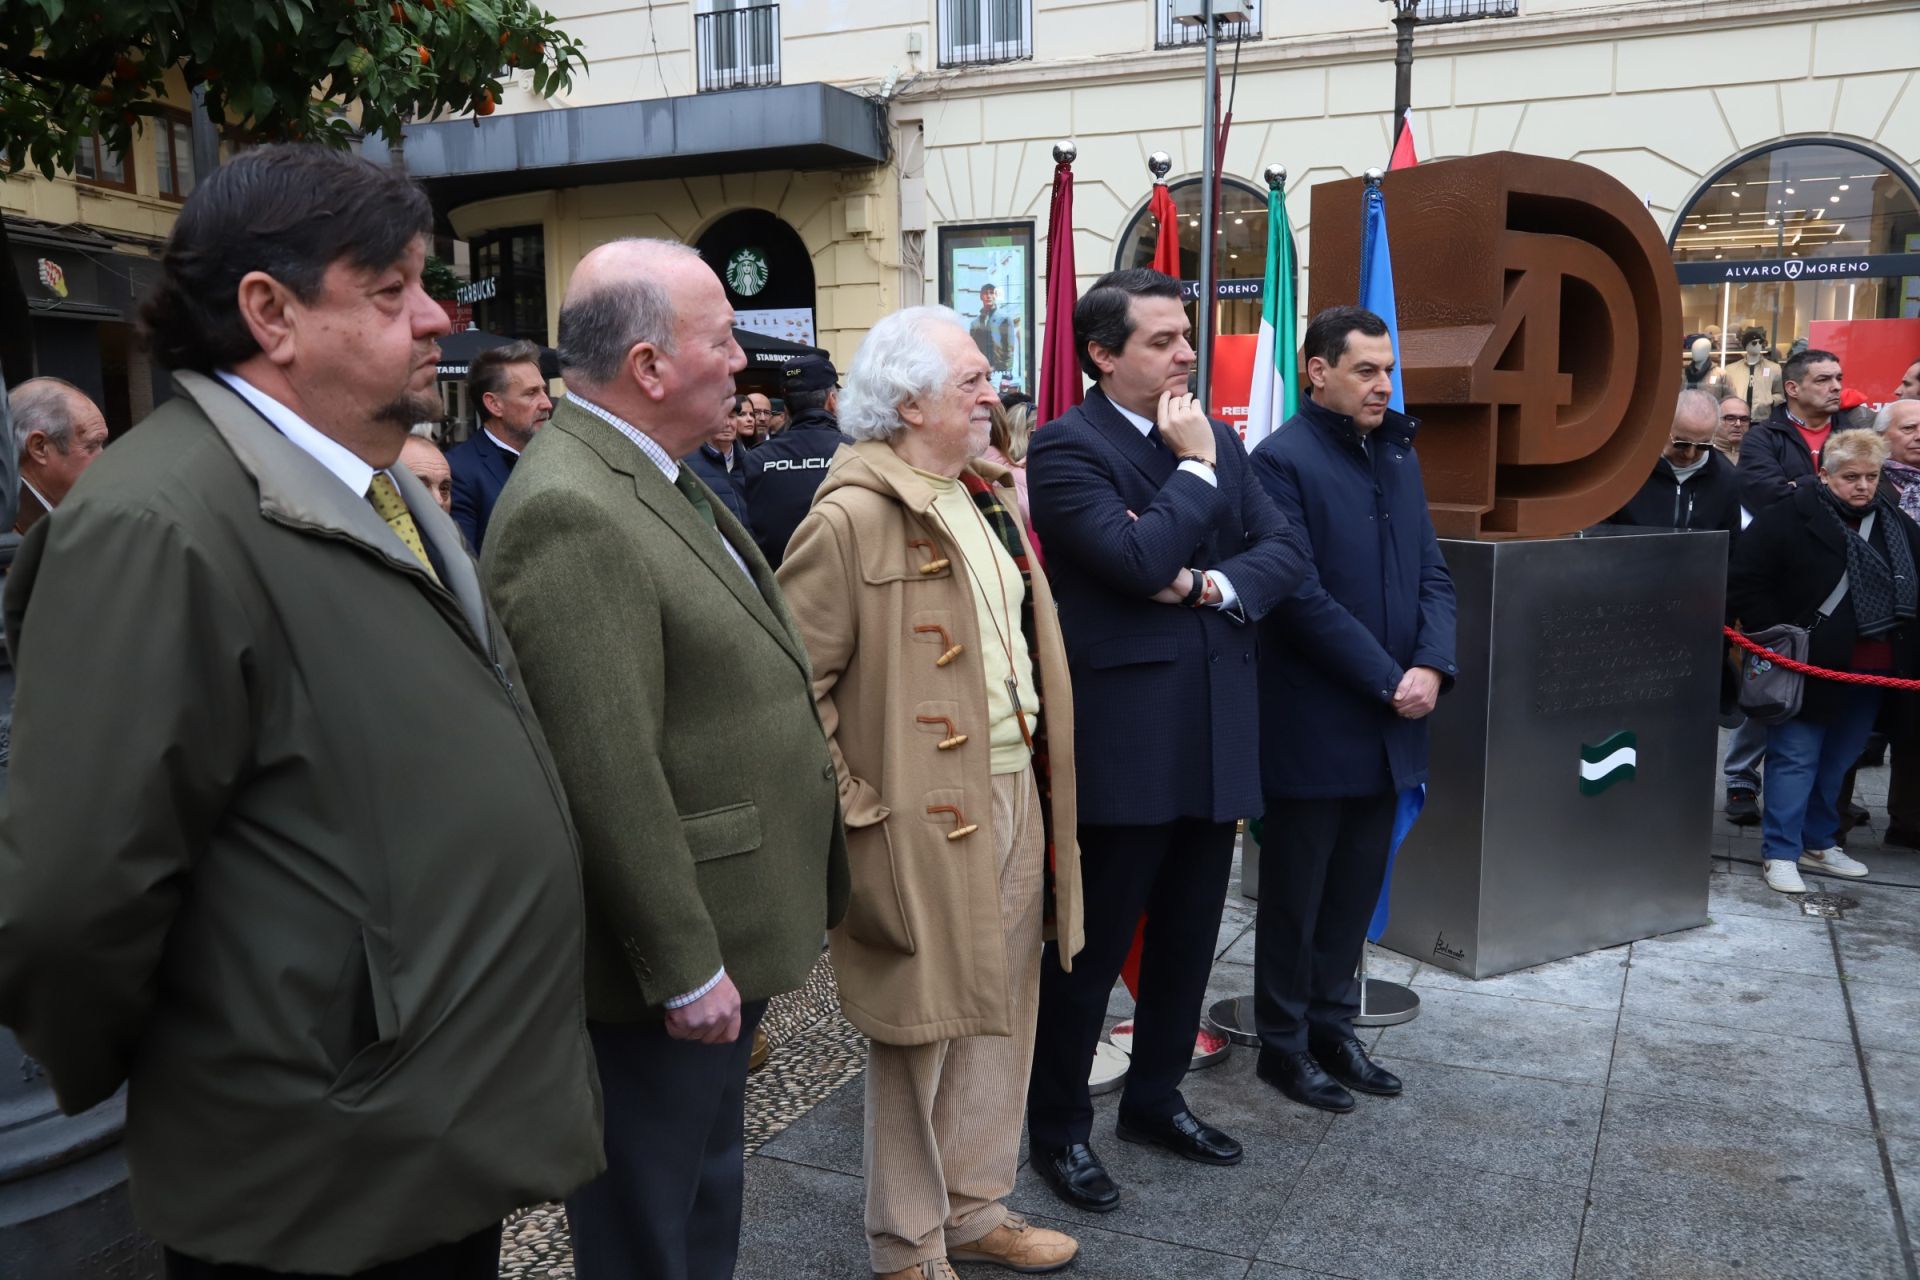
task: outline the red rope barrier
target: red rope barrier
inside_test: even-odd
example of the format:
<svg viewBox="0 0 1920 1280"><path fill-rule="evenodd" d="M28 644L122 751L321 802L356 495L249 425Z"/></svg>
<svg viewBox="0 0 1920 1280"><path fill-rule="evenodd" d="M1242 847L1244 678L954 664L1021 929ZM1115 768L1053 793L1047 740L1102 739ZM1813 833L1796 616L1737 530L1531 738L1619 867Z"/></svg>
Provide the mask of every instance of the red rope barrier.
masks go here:
<svg viewBox="0 0 1920 1280"><path fill-rule="evenodd" d="M1723 634L1739 647L1801 674L1837 682L1908 691L1920 691L1920 680L1908 679L1861 673L1839 672L1817 667L1791 659L1767 649L1730 627L1723 627Z"/></svg>

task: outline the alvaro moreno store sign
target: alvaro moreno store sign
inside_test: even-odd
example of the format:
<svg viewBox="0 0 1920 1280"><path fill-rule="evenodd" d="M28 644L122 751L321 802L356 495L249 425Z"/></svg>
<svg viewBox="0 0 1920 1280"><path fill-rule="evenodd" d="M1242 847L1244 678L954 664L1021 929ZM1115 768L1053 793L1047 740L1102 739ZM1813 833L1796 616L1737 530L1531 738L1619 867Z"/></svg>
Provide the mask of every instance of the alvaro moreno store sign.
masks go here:
<svg viewBox="0 0 1920 1280"><path fill-rule="evenodd" d="M1920 252L1829 258L1798 258L1738 261L1695 261L1675 264L1676 275L1680 284L1708 284L1811 280L1852 280L1920 275Z"/></svg>

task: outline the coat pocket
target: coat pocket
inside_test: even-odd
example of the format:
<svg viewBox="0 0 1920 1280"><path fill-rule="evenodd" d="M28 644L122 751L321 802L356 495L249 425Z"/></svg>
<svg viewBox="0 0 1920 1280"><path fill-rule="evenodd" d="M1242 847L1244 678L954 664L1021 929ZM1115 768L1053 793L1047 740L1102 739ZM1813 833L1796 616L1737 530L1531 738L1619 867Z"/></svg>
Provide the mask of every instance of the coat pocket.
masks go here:
<svg viewBox="0 0 1920 1280"><path fill-rule="evenodd" d="M907 955L915 955L916 947L900 887L888 828L890 813L869 784L857 782L855 802L844 807L850 881L850 900L840 928L853 940L867 946Z"/></svg>
<svg viewBox="0 0 1920 1280"><path fill-rule="evenodd" d="M380 1078L393 1059L399 1036L399 1022L381 950L362 928L357 927L321 1021L318 1038L335 1075L326 1093L331 1100L350 1104L358 1101Z"/></svg>
<svg viewBox="0 0 1920 1280"><path fill-rule="evenodd" d="M1100 641L1090 646L1087 652L1087 665L1093 669L1105 669L1138 664L1173 662L1178 658L1178 641L1171 636L1123 636Z"/></svg>
<svg viewBox="0 0 1920 1280"><path fill-rule="evenodd" d="M699 863L757 850L762 844L762 829L756 803L749 801L680 817L682 832L693 861Z"/></svg>

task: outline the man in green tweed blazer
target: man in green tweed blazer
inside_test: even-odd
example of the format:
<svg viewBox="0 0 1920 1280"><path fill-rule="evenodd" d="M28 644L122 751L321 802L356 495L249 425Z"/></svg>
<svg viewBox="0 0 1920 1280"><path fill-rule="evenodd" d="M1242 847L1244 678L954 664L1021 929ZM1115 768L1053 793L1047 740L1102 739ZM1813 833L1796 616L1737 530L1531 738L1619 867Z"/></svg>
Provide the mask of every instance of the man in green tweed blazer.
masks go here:
<svg viewBox="0 0 1920 1280"><path fill-rule="evenodd" d="M834 766L813 703L808 655L752 536L680 460L711 436L732 406L733 374L745 365L719 279L691 248L631 239L598 247L574 271L559 319L559 347L570 391L514 470L490 521L481 574L520 659L527 694L547 732L582 842L588 912L587 1007L604 1092L609 1171L567 1201L579 1280L653 1275L722 1280L732 1275L740 1218L744 1081L753 1031L769 997L801 986L847 902L848 876Z"/></svg>

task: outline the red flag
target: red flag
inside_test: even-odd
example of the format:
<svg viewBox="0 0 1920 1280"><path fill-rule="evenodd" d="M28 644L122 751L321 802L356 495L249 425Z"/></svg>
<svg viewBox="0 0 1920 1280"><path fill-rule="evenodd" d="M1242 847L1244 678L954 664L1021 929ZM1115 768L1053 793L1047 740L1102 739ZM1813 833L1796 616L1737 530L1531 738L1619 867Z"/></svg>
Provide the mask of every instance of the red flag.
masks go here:
<svg viewBox="0 0 1920 1280"><path fill-rule="evenodd" d="M1074 262L1072 195L1072 171L1068 161L1056 164L1048 234L1047 259L1047 313L1036 409L1036 426L1043 425L1083 401L1083 384L1073 340L1072 314L1077 298L1077 281Z"/></svg>
<svg viewBox="0 0 1920 1280"><path fill-rule="evenodd" d="M1177 208L1166 183L1154 183L1148 209L1157 222L1157 229L1152 268L1177 280L1182 278L1180 255Z"/></svg>
<svg viewBox="0 0 1920 1280"><path fill-rule="evenodd" d="M1411 107L1409 108L1401 120L1388 167L1388 172L1415 166L1418 162L1414 147Z"/></svg>

